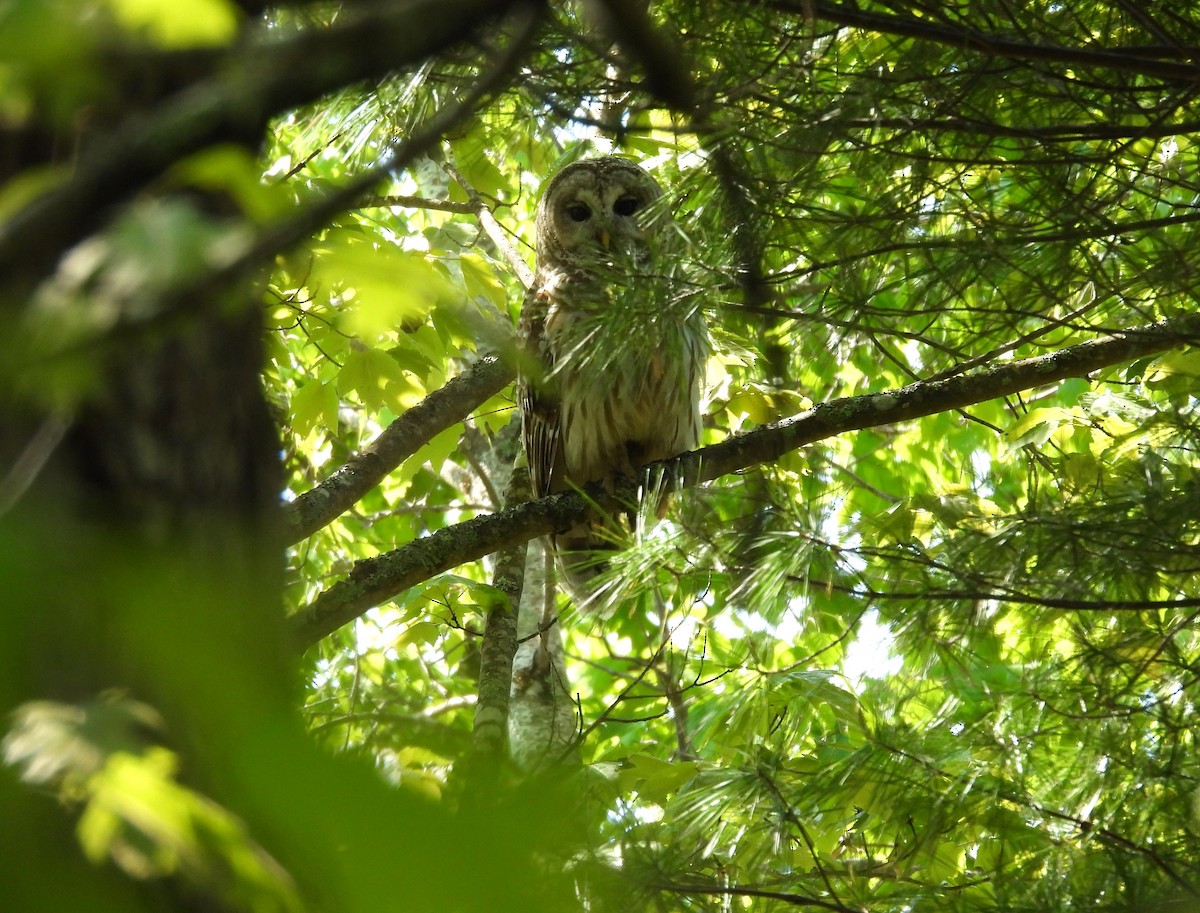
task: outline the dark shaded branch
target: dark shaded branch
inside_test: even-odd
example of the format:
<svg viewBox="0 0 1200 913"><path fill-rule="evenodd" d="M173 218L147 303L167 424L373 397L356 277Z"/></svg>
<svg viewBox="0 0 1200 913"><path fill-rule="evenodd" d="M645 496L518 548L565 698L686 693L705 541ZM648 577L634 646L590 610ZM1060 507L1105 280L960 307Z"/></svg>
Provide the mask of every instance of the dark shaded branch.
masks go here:
<svg viewBox="0 0 1200 913"><path fill-rule="evenodd" d="M606 0L596 5L603 14L604 25L622 49L640 66L646 77L646 88L672 109L691 120L690 130L703 140L713 172L719 183L727 204L731 241L737 264L737 274L745 305L751 307L761 306L770 300L762 263L762 243L756 228L758 212L752 192L749 171L740 160L739 126L723 124L711 100L704 98L693 76L697 69L683 49L653 22L646 3L633 0Z"/></svg>
<svg viewBox="0 0 1200 913"><path fill-rule="evenodd" d="M792 450L841 433L923 417L1050 384L1200 341L1200 315L1189 315L1126 331L1109 338L1086 342L1055 353L1001 365L972 375L915 383L891 392L833 400L798 415L660 464L680 485L691 486L777 458ZM590 515L594 507L612 511L636 498L638 485L629 480L609 493L601 486L554 495L445 528L384 555L357 562L349 574L291 617L290 625L296 646L309 646L372 607L433 576L517 541L570 528Z"/></svg>
<svg viewBox="0 0 1200 913"><path fill-rule="evenodd" d="M646 79L645 89L663 101L674 110L691 113L696 103L696 91L681 48L666 32L657 28L650 14L647 0L604 0L592 6L603 21L602 28L613 35L623 50L638 61L644 71Z"/></svg>
<svg viewBox="0 0 1200 913"><path fill-rule="evenodd" d="M63 251L101 226L113 209L187 155L215 142L258 143L269 117L348 84L383 75L466 39L516 4L513 0L415 0L404 4L380 3L357 7L334 27L321 31L307 31L287 40L272 39L255 48L240 46L231 52L227 67L217 69L221 76L188 88L150 114L133 119L96 148L62 186L43 195L0 224L0 274L19 290L50 269Z"/></svg>
<svg viewBox="0 0 1200 913"><path fill-rule="evenodd" d="M1140 125L1093 123L1072 123L1041 126L1016 126L960 116L946 116L933 118L881 117L875 118L850 118L843 120L830 120L830 124L840 129L892 129L924 134L932 132L954 132L985 136L1019 138L1050 142L1073 142L1081 140L1117 140L1141 138L1162 138L1194 133L1200 130L1200 121L1192 120L1165 123L1149 122Z"/></svg>
<svg viewBox="0 0 1200 913"><path fill-rule="evenodd" d="M947 45L985 55L1093 67L1138 74L1190 85L1200 80L1200 68L1193 61L1200 58L1200 47L1125 48L1115 50L1033 44L964 27L953 27L926 19L864 11L850 3L832 3L819 0L771 0L763 5L799 16L812 17L838 25ZM1185 57L1181 61L1167 57Z"/></svg>
<svg viewBox="0 0 1200 913"><path fill-rule="evenodd" d="M486 355L392 422L377 438L325 480L287 505L285 513L289 544L297 542L325 526L352 506L394 469L437 434L462 420L481 404L504 388L514 377L514 368L494 355Z"/></svg>
<svg viewBox="0 0 1200 913"><path fill-rule="evenodd" d="M538 25L538 20L529 7L522 7L526 14L517 16L515 34L505 46L494 54L489 66L458 100L440 109L409 136L392 148L381 164L352 179L345 185L303 209L299 215L264 233L254 245L222 271L214 274L215 281L228 281L237 278L326 225L338 215L352 206L352 202L371 190L390 172L400 169L441 142L447 132L471 115L498 90L512 74L526 51Z"/></svg>
<svg viewBox="0 0 1200 913"><path fill-rule="evenodd" d="M111 347L129 343L147 332L160 332L168 322L181 320L194 309L208 308L221 299L221 294L257 271L277 253L292 247L343 213L394 170L401 169L440 141L444 134L471 114L509 77L526 49L538 22L530 15L519 26L517 36L505 47L460 100L441 109L390 150L384 162L350 178L344 185L322 194L294 211L290 216L266 227L235 257L205 272L186 275L148 297L137 319L126 319L108 332L100 344ZM20 348L3 352L15 377L23 371L21 360L31 353ZM71 356L73 347L94 346L98 341L89 338L66 347L55 356Z"/></svg>
<svg viewBox="0 0 1200 913"><path fill-rule="evenodd" d="M1123 235L1160 229L1200 221L1200 212L1192 211L1154 218L1123 222L1110 221L1106 224L1059 231L1035 231L1019 234L989 236L988 243L993 247L1017 247L1027 245L1042 245L1054 243L1069 243L1106 238L1116 238ZM909 251L944 249L963 249L980 244L978 233L963 233L954 236L925 238L918 241L907 241L890 243L827 260L799 269L775 273L770 278L773 283L786 278L804 277L823 270L847 266L879 255Z"/></svg>
<svg viewBox="0 0 1200 913"><path fill-rule="evenodd" d="M805 583L815 590L824 589L845 593L857 599L876 601L962 600L976 602L994 602L1030 605L1052 609L1107 612L1114 611L1152 611L1200 607L1200 597L1158 600L1115 600L1064 598L1009 591L968 590L883 591L863 586L848 586L828 580L789 578Z"/></svg>

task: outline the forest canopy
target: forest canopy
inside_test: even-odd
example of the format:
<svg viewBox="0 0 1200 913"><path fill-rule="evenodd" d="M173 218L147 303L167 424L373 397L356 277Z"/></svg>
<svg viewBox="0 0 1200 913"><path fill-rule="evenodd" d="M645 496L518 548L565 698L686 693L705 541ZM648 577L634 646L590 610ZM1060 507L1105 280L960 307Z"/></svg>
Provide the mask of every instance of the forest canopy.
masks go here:
<svg viewBox="0 0 1200 913"><path fill-rule="evenodd" d="M0 807L4 909L19 911L741 910L924 911L1200 911L1200 638L1200 463L1197 458L1200 13L1184 4L713 0L343 0L0 0ZM655 175L672 235L671 289L704 312L709 336L699 448L608 484L531 499L517 408L518 316L532 282L538 188L566 164L612 154ZM594 605L557 588L545 537L599 516L622 517ZM649 318L629 289L605 317L597 348L634 346Z"/></svg>

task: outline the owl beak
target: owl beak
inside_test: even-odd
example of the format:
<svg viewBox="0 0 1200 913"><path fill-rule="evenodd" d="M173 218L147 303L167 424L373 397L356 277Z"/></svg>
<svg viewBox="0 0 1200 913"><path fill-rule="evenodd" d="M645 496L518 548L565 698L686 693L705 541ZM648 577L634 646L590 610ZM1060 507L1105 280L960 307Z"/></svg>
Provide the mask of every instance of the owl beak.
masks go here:
<svg viewBox="0 0 1200 913"><path fill-rule="evenodd" d="M605 228L599 228L597 231L597 236L602 246L606 251L610 248L611 242L611 235Z"/></svg>

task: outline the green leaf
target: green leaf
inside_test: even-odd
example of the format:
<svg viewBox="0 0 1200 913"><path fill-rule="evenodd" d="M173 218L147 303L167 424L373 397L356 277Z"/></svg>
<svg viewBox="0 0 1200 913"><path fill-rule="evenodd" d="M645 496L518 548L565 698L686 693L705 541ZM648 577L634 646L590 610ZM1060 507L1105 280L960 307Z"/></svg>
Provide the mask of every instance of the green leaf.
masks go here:
<svg viewBox="0 0 1200 913"><path fill-rule="evenodd" d="M263 182L262 169L257 159L241 146L231 145L216 145L208 148L178 163L171 171L168 179L190 187L212 192L226 194L233 198L251 220L264 224L288 214L294 206L290 192L283 184Z"/></svg>
<svg viewBox="0 0 1200 913"><path fill-rule="evenodd" d="M477 193L496 199L502 199L506 197L507 178L491 160L495 152L484 131L475 130L465 138L452 143L456 164L464 178Z"/></svg>
<svg viewBox="0 0 1200 913"><path fill-rule="evenodd" d="M319 425L336 431L339 405L336 390L333 385L312 381L298 389L290 404L291 425L294 433L301 437L306 437Z"/></svg>
<svg viewBox="0 0 1200 913"><path fill-rule="evenodd" d="M371 243L344 229L329 233L324 243L316 248L316 256L309 282L339 299L340 328L371 346L393 336L402 328L413 329L423 326L430 311L440 300L455 293L439 271L420 254L403 250L390 243Z"/></svg>
<svg viewBox="0 0 1200 913"><path fill-rule="evenodd" d="M1015 450L1025 446L1035 446L1045 443L1057 429L1062 422L1070 422L1073 418L1072 411L1061 407L1047 407L1032 410L1009 428L1005 435L1010 450Z"/></svg>
<svg viewBox="0 0 1200 913"><path fill-rule="evenodd" d="M620 787L624 790L636 790L645 800L661 805L665 803L669 795L677 790L696 776L698 769L694 762L665 762L647 754L634 754L628 758L626 767L621 770L619 776Z"/></svg>
<svg viewBox="0 0 1200 913"><path fill-rule="evenodd" d="M436 642L441 628L437 623L423 621L408 624L396 638L394 642L395 647L419 646L432 644Z"/></svg>
<svg viewBox="0 0 1200 913"><path fill-rule="evenodd" d="M456 449L463 430L462 424L458 423L437 434L411 457L405 461L392 476L398 483L412 480L418 472L427 467L435 473L440 472L443 464Z"/></svg>
<svg viewBox="0 0 1200 913"><path fill-rule="evenodd" d="M130 30L146 37L155 44L168 49L180 49L228 44L236 35L239 18L237 7L229 0L104 0L113 10L121 24Z"/></svg>
<svg viewBox="0 0 1200 913"><path fill-rule="evenodd" d="M356 347L349 352L337 378L337 390L343 396L356 392L363 404L374 412L386 406L397 414L420 401L425 392L395 360L391 355L377 349Z"/></svg>
<svg viewBox="0 0 1200 913"><path fill-rule="evenodd" d="M474 298L478 298L502 311L507 311L507 291L498 279L494 268L483 258L468 253L461 256L460 263L467 293Z"/></svg>

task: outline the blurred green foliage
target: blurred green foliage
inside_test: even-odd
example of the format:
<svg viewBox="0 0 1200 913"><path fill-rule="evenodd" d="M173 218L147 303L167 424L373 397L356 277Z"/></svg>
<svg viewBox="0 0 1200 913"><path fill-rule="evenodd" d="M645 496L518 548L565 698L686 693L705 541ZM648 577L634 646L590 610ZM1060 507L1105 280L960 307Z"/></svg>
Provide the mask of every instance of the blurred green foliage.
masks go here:
<svg viewBox="0 0 1200 913"><path fill-rule="evenodd" d="M0 706L8 715L0 776L0 906L7 910L776 910L1200 910L1198 551L1197 356L1184 339L1164 355L917 421L842 434L679 497L669 519L640 530L611 563L623 603L588 615L557 597L582 768L531 775L473 769L470 738L491 569L484 561L428 578L293 657L281 621L366 559L498 508L514 445L512 389L492 397L419 446L351 508L287 551L284 573L225 557L122 539L110 519L21 498L26 436L0 441ZM131 342L225 314L250 289L264 319L263 392L280 427L285 499L313 489L483 352L507 352L523 289L511 255L531 261L537 184L569 159L613 151L640 160L665 186L681 239L680 293L701 297L714 335L704 436L708 445L836 397L864 395L1104 338L1195 309L1196 88L1162 68L1194 57L1200 21L1190 9L1125 4L659 3L647 7L698 95L695 111L671 110L655 93L634 40L593 17L600 4L551 4L519 65L441 139L296 243L267 243L293 217L383 161L489 71L465 44L279 112L255 148L214 142L130 188L102 228L63 250L30 297L4 286L1 391L53 427L105 394L105 365ZM0 220L25 212L136 123L184 129L163 110L266 44L313 41L381 5L8 0L0 19ZM493 23L476 43L504 44L516 27ZM481 224L479 200L501 225L503 246ZM193 296L183 317L168 306L183 289Z"/></svg>

